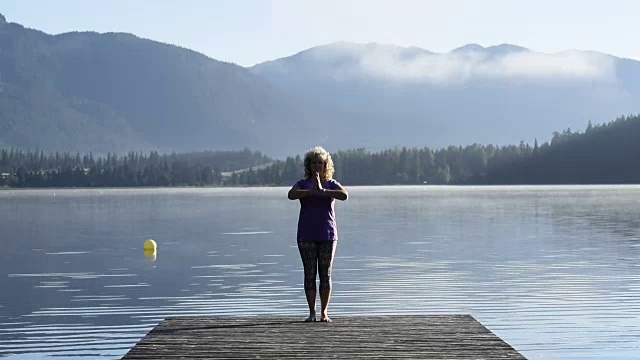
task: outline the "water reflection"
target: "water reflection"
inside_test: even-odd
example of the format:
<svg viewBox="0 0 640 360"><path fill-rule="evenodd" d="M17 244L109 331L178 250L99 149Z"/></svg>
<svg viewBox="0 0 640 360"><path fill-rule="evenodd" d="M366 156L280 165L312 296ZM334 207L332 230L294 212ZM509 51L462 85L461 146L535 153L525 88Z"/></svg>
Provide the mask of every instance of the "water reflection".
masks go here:
<svg viewBox="0 0 640 360"><path fill-rule="evenodd" d="M341 315L469 313L530 359L634 359L640 357L639 234L636 200L640 187L368 187L350 189L352 200L337 205L341 238L336 260L332 310L336 321ZM0 192L0 227L4 232L0 245L5 251L0 262L0 286L6 290L0 303L0 354L18 359L52 356L89 358L119 358L158 322L169 316L286 314L304 316L306 305L302 291L302 271L294 241L298 204L284 200L286 189L258 189L56 190L55 198L47 191ZM140 256L141 240L154 238L161 248L162 256Z"/></svg>
<svg viewBox="0 0 640 360"><path fill-rule="evenodd" d="M157 259L157 250L155 249L146 249L144 250L143 251L144 257L148 259L150 261L156 261Z"/></svg>

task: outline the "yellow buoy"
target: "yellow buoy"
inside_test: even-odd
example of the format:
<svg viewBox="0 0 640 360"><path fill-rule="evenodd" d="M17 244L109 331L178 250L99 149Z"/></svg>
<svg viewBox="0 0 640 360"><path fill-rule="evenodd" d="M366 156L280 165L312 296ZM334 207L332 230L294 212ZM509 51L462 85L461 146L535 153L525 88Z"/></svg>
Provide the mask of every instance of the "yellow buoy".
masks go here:
<svg viewBox="0 0 640 360"><path fill-rule="evenodd" d="M153 251L155 252L157 248L157 245L155 241L151 239L149 239L144 242L143 247L145 251Z"/></svg>

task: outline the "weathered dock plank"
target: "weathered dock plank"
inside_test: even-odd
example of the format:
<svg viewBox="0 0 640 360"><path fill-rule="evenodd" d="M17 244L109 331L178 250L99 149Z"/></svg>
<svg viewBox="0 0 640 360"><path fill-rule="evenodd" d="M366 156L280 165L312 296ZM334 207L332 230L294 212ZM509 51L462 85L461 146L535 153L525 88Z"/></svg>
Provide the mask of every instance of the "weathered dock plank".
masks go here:
<svg viewBox="0 0 640 360"><path fill-rule="evenodd" d="M313 358L356 359L526 359L522 355L469 315L428 315L424 316L371 316L335 317L332 323L303 323L300 318L286 317L180 317L166 319L153 329L121 359L127 360L142 359L286 359Z"/></svg>

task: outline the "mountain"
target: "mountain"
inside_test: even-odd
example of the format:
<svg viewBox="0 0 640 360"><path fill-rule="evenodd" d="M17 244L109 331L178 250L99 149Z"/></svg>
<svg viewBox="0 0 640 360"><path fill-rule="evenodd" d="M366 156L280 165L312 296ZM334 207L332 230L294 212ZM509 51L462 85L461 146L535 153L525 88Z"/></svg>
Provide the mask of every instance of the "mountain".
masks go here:
<svg viewBox="0 0 640 360"><path fill-rule="evenodd" d="M340 148L362 146L375 149L398 145L436 147L477 143L507 144L549 139L555 130L570 128L584 128L589 120L599 124L620 115L640 113L640 62L589 51L569 50L554 54L539 53L519 46L504 44L485 48L476 44L469 44L445 53L437 53L414 47L338 42L312 48L291 56L255 65L250 69L284 91L297 96L301 102L331 111L330 125L341 130L330 140Z"/></svg>
<svg viewBox="0 0 640 360"><path fill-rule="evenodd" d="M477 143L508 144L549 138L557 129L584 128L589 120L597 124L618 116L640 112L640 62L594 52L571 50L548 55L510 44L485 47L472 43L446 53L437 53L416 47L342 42L311 48L291 56L245 68L210 58L195 51L122 33L72 32L54 36L10 22L0 15L0 147L96 153L142 151L179 152L252 148L277 158L299 153L316 144L335 150L363 147L374 150L398 146L441 146Z"/></svg>
<svg viewBox="0 0 640 360"><path fill-rule="evenodd" d="M300 106L285 93L274 88L269 82L240 66L214 60L194 51L121 33L72 32L53 36L9 22L2 17L0 21L0 145L51 151L93 151L98 153L155 150L168 151L220 150L250 148L278 156L305 149L310 146L289 134L291 128L320 137L322 130L312 131L316 116Z"/></svg>

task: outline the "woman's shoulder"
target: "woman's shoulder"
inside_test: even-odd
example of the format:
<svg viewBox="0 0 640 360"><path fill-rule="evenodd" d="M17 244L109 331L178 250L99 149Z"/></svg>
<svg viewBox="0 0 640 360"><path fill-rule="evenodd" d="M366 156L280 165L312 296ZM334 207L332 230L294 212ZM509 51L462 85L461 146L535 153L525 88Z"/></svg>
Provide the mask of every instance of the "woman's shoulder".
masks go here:
<svg viewBox="0 0 640 360"><path fill-rule="evenodd" d="M337 180L332 178L333 179L328 179L327 182L328 183L332 185L335 185L342 186Z"/></svg>

